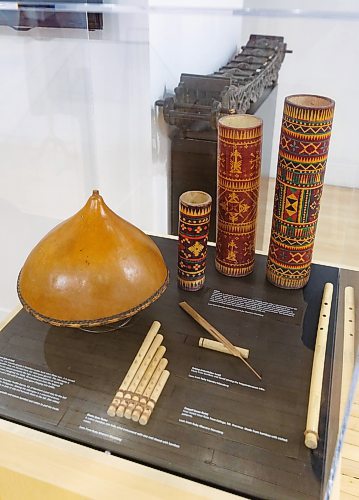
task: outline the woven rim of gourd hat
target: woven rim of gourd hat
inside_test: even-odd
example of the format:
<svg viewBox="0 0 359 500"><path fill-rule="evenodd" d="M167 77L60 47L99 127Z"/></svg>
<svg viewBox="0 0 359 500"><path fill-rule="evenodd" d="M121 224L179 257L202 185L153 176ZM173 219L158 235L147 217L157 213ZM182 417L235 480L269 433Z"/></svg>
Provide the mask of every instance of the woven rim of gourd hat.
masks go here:
<svg viewBox="0 0 359 500"><path fill-rule="evenodd" d="M32 308L28 305L22 296L19 283L21 275L21 270L17 282L17 292L21 303L26 311L32 315L37 319L55 326L64 327L80 328L83 327L92 327L101 326L117 322L132 316L147 307L159 298L163 294L167 287L169 282L169 271L167 270L166 279L159 289L145 301L137 306L121 313L112 316L99 318L91 320L62 320L53 318L43 315Z"/></svg>

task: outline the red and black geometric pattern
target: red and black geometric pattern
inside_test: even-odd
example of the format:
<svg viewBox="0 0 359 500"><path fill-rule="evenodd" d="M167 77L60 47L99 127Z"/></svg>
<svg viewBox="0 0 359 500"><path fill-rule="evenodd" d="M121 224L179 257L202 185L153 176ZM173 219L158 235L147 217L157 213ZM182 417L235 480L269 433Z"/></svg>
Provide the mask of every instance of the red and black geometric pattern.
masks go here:
<svg viewBox="0 0 359 500"><path fill-rule="evenodd" d="M198 205L190 204L182 199L183 195L181 195L179 205L179 221L178 234L179 238L178 247L178 285L183 289L189 291L196 291L203 287L205 280L205 272L207 251L207 247L212 199L208 193L202 193L207 196L207 201Z"/></svg>
<svg viewBox="0 0 359 500"><path fill-rule="evenodd" d="M235 277L245 276L253 271L255 252L255 235L261 161L262 133L262 122L259 118L248 115L232 115L223 117L218 122L217 189L217 229L215 266L217 270L223 274Z"/></svg>
<svg viewBox="0 0 359 500"><path fill-rule="evenodd" d="M274 284L282 288L294 289L303 287L309 279L313 248L322 192L334 110L334 100L320 96L301 95L287 97L284 106L283 117L280 140L271 237L268 255L267 268L267 278Z"/></svg>

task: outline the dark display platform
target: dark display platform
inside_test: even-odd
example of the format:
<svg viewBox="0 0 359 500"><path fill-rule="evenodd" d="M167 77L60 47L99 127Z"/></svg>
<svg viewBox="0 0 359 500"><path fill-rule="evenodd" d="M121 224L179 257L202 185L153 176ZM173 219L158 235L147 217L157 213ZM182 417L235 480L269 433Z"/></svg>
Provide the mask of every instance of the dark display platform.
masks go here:
<svg viewBox="0 0 359 500"><path fill-rule="evenodd" d="M97 334L86 333L75 329L54 327L38 321L22 310L0 333L0 416L52 434L230 491L253 497L277 499L319 499L322 486L333 358L339 269L313 264L310 282L304 290L294 291L280 290L265 280L265 256L256 256L255 272L246 278L228 278L219 274L214 268L214 247L209 248L205 287L199 292L185 292L178 289L176 282L177 241L163 238L154 238L161 249L171 273L169 288L159 300L133 318L127 326L117 332ZM142 426L126 419L108 417L106 411L153 320L161 321L170 377L148 424ZM312 360L323 287L328 280L334 284L334 292L328 340L321 411L319 448L313 452L304 447L303 433L305 428ZM184 300L188 302L234 344L250 349L249 363L264 377L260 382L238 358L197 347L199 337L208 337L205 331L179 308L178 303Z"/></svg>

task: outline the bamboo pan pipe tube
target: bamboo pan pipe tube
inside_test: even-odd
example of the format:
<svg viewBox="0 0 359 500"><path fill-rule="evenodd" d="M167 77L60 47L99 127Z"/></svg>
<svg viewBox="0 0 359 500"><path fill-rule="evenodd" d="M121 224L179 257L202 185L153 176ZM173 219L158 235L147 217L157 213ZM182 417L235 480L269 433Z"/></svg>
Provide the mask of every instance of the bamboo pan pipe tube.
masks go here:
<svg viewBox="0 0 359 500"><path fill-rule="evenodd" d="M232 354L229 349L220 342L209 339L208 339L201 337L198 344L201 347L219 352L220 352L224 353L233 355ZM240 353L243 358L248 359L249 355L249 350L247 349L236 346L234 346L236 350Z"/></svg>
<svg viewBox="0 0 359 500"><path fill-rule="evenodd" d="M107 411L107 414L112 417L115 416L118 405L119 406L121 399L124 395L124 391L127 390L139 366L151 345L161 326L160 322L154 321L151 326L140 348L119 388L116 393L116 394Z"/></svg>
<svg viewBox="0 0 359 500"><path fill-rule="evenodd" d="M161 375L165 369L169 361L165 358L162 358L155 370L139 401L134 410L132 414L132 420L136 422L138 421L143 411L145 406L155 387L158 382Z"/></svg>
<svg viewBox="0 0 359 500"><path fill-rule="evenodd" d="M326 283L324 288L318 324L316 341L313 362L310 387L309 399L305 434L305 446L311 449L316 449L318 444L318 432L320 409L322 388L326 348L330 315L333 291L333 285L330 283Z"/></svg>
<svg viewBox="0 0 359 500"><path fill-rule="evenodd" d="M123 417L126 408L131 399L133 394L136 390L147 368L151 362L158 348L163 341L163 337L161 334L157 334L154 339L150 347L138 368L128 388L127 392L125 392L124 396L121 402L116 411L116 416Z"/></svg>
<svg viewBox="0 0 359 500"><path fill-rule="evenodd" d="M244 364L261 380L262 378L257 372L242 356L231 342L225 337L206 320L186 302L178 303L182 309L188 314L209 333L218 341L219 341L230 351L232 355L241 359Z"/></svg>
<svg viewBox="0 0 359 500"><path fill-rule="evenodd" d="M161 375L156 385L153 390L149 400L146 408L143 412L138 422L142 425L146 425L153 411L154 407L158 400L167 381L170 374L169 370L164 370Z"/></svg>
<svg viewBox="0 0 359 500"><path fill-rule="evenodd" d="M160 361L163 357L166 351L165 347L161 345L157 349L152 359L140 381L137 387L134 395L132 396L131 401L127 406L124 416L128 419L131 419L133 411L136 405L144 391L150 380L156 368Z"/></svg>

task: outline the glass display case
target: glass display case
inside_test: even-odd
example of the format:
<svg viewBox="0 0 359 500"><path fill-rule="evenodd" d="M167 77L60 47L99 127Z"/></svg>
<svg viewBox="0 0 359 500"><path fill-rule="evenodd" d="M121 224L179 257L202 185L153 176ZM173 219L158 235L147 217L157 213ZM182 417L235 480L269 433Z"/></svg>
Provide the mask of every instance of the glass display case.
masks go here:
<svg viewBox="0 0 359 500"><path fill-rule="evenodd" d="M171 316L177 325L164 327L176 390L184 408L176 416L169 399L159 411L159 421L168 419L191 441L190 422L207 445L199 445L197 436L189 447L161 434L159 422L154 425L150 444L138 445L139 436L122 449L110 447L129 433L139 432L134 424L108 421L119 427L104 430L88 408L86 425L98 434L93 440L78 436L72 428L79 423L60 411L72 429L67 436L53 428L54 422L8 400L11 389L1 378L0 430L8 447L19 445L16 438L24 439L26 453L48 454L49 460L68 460L84 484L76 487L72 479L61 485L54 479L53 488L64 488L65 494L101 497L96 485L103 487L108 499L118 487L113 472L121 473L123 491L146 497L167 498L171 494L224 498L232 493L265 498L285 498L290 484L299 484L300 477L309 478L307 484L292 491L292 498L321 498L331 489L330 474L338 432L343 348L344 286L358 288L359 184L359 155L355 140L357 106L356 94L359 8L355 3L272 1L270 6L262 0L190 1L149 0L0 3L1 116L2 180L0 190L2 236L1 255L0 318L6 326L0 355L2 376L13 382L9 363L28 363L31 369L48 369L55 375L76 364L77 348L84 349L78 363L102 348L97 336L64 333L57 346L56 332L41 324L38 342L36 328L18 315L8 323L6 316L18 310L17 276L32 248L55 226L79 211L94 190L98 190L115 213L155 238L170 269L170 289L136 321L140 325L153 314ZM249 42L252 35L282 38L283 52L277 71L256 96L253 92L243 112L263 119L262 171L260 180L256 237L256 273L254 279L222 277L209 264L206 289L181 295L176 289L178 198L186 190L209 191L214 202L208 259L214 262L216 229L217 118L239 111L226 104L221 78ZM311 284L302 292L275 289L272 297L263 279L270 238L279 145L285 96L310 93L335 100L333 127L315 241ZM299 380L283 387L261 406L251 393L238 403L236 390L222 420L235 425L241 414L251 430L260 433L250 417L260 426L259 414L266 407L273 421L265 438L247 438L231 428L226 449L214 449L213 427L220 435L222 417L207 386L219 381L204 371L226 373L226 363L220 358L218 370L205 363L198 369L198 352L191 335L192 323L160 305L187 299L201 309L201 300L220 330L221 324L236 345L245 339L254 353L279 348L273 356L284 367L279 377L286 378L291 367ZM301 435L284 419L286 405L293 404L292 419L304 424L317 322L324 282L333 281L335 289L325 376L326 392L321 404L325 411L326 442L319 467L316 454L304 448ZM282 328L262 344L259 335L272 326L251 323L242 303L233 314L222 295L286 306L293 322L284 314L275 324ZM345 450L342 492L355 496L359 491L357 475L351 476L359 449L352 420L348 423L353 441ZM182 360L175 360L175 335L188 337L180 354L192 362L191 383L197 390L198 409L186 406L186 387L180 381L188 376ZM310 319L312 338L303 340L303 359L290 360L287 353L297 353L289 336ZM90 399L95 395L105 406L109 400L105 359L97 362L106 392L85 381L80 384ZM109 359L108 377L122 382L110 353L117 352L123 367L131 362L113 338L103 351ZM22 465L0 474L0 481L10 490L6 477L20 473L50 484L49 470L42 477L35 465L31 471ZM74 467L77 461L99 468L98 482ZM239 82L247 82L248 70L243 66L234 73ZM156 446L171 447L167 459L156 457ZM144 333L142 329L128 349L134 355ZM67 354L57 359L54 349L62 343ZM108 452L104 458L95 452L73 442ZM238 376L231 359L228 378ZM254 80L263 70L255 60ZM18 417L21 411L28 412L27 422ZM183 457L175 453L177 445L185 450ZM70 440L67 451L61 439L50 434ZM275 456L278 460L277 470L269 465ZM306 380L304 391L300 396L303 372ZM72 389L61 398L75 397ZM248 373L245 384L255 383ZM286 449L281 438L291 441ZM257 393L268 387L257 385ZM143 480L143 490L135 485ZM358 297L352 307L358 310Z"/></svg>

